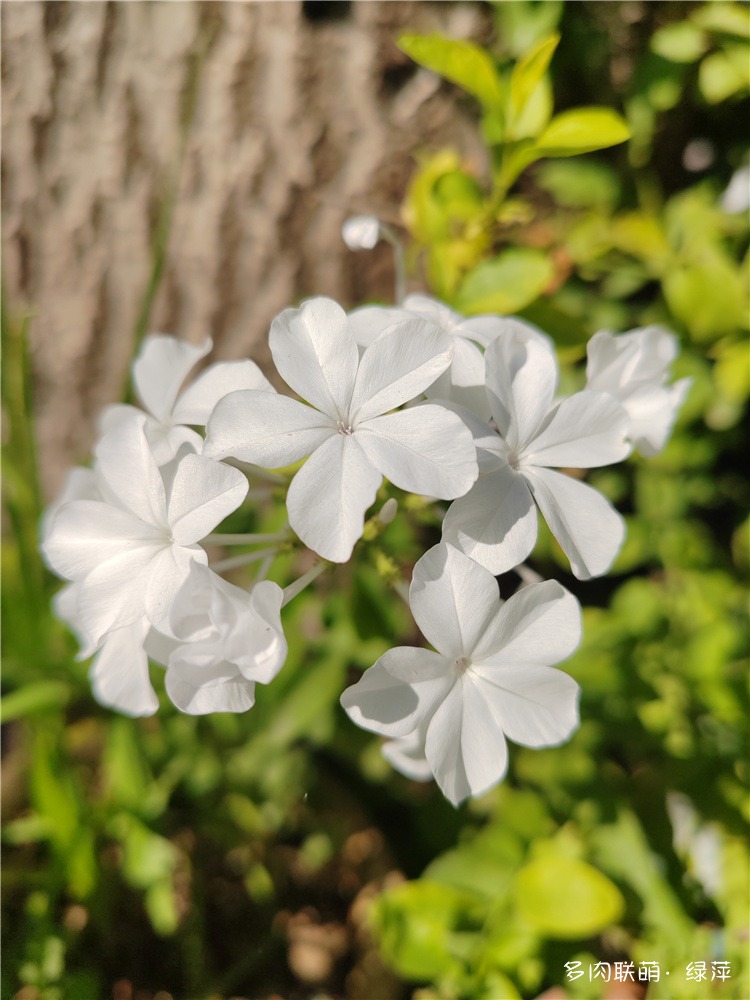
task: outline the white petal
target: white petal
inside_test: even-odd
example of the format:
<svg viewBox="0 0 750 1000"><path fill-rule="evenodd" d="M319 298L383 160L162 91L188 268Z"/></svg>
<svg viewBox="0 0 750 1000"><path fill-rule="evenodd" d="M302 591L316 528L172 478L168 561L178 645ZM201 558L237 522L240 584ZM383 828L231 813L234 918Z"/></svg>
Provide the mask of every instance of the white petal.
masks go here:
<svg viewBox="0 0 750 1000"><path fill-rule="evenodd" d="M672 332L660 326L649 326L618 335L603 331L598 332L587 344L587 372L588 388L610 392L619 396L640 384L660 385L666 380L668 368L678 354L678 340Z"/></svg>
<svg viewBox="0 0 750 1000"><path fill-rule="evenodd" d="M48 564L60 575L69 579L80 579L109 559L145 544L159 544L163 534L160 530L145 523L128 511L97 500L76 500L65 504L59 509L49 524L47 538L41 547Z"/></svg>
<svg viewBox="0 0 750 1000"><path fill-rule="evenodd" d="M518 453L534 435L547 414L552 403L557 383L557 368L554 354L538 339L515 330L510 334L499 338L489 345L485 354L487 393L491 411L501 435L506 439L511 450Z"/></svg>
<svg viewBox="0 0 750 1000"><path fill-rule="evenodd" d="M86 660L95 653L97 648L97 643L84 633L81 626L78 605L80 582L74 582L66 585L52 597L52 604L55 615L66 624L75 635L80 647L76 660Z"/></svg>
<svg viewBox="0 0 750 1000"><path fill-rule="evenodd" d="M62 488L54 500L45 509L42 516L40 527L40 539L45 540L49 534L54 516L63 505L74 500L102 500L98 487L96 474L93 469L82 467L73 467L68 471Z"/></svg>
<svg viewBox="0 0 750 1000"><path fill-rule="evenodd" d="M537 665L525 665L514 667L500 667L484 672L481 688L506 736L514 742L527 747L541 747L558 745L568 739L579 725L578 702L580 690L578 684L564 672L549 666Z"/></svg>
<svg viewBox="0 0 750 1000"><path fill-rule="evenodd" d="M146 593L151 572L150 564L163 550L163 546L149 545L139 547L106 560L85 577L80 583L78 609L82 629L94 642L98 642L107 632L130 625L145 615L146 607Z"/></svg>
<svg viewBox="0 0 750 1000"><path fill-rule="evenodd" d="M556 581L546 581L524 587L503 604L480 639L472 654L472 669L479 675L488 679L499 675L498 670L519 664L554 664L568 657L579 645L582 631L580 605L574 596Z"/></svg>
<svg viewBox="0 0 750 1000"><path fill-rule="evenodd" d="M250 594L249 607L250 613L241 632L243 655L236 661L240 671L245 678L265 684L269 683L278 673L286 660L287 645L280 619L280 613L283 596L283 591L278 585L270 581L262 581L254 585Z"/></svg>
<svg viewBox="0 0 750 1000"><path fill-rule="evenodd" d="M287 309L273 320L269 336L269 344L276 367L283 378L302 398L335 420L345 418L349 410L349 403L356 376L359 357L353 333L343 309L331 299L320 297L306 301L300 309Z"/></svg>
<svg viewBox="0 0 750 1000"><path fill-rule="evenodd" d="M372 465L354 436L334 433L310 457L293 479L287 494L287 508L291 527L306 544L320 555L335 562L347 562L354 546L364 530L364 513L373 503L382 479L381 474Z"/></svg>
<svg viewBox="0 0 750 1000"><path fill-rule="evenodd" d="M692 382L691 377L677 381L671 387L657 388L644 387L633 392L623 403L630 421L628 435L642 455L651 457L659 453L666 444L678 413Z"/></svg>
<svg viewBox="0 0 750 1000"><path fill-rule="evenodd" d="M146 615L153 626L159 631L168 636L172 636L170 617L171 610L177 598L177 594L188 578L193 560L204 563L208 560L205 551L197 546L186 548L175 545L161 550L155 557L149 567L144 596Z"/></svg>
<svg viewBox="0 0 750 1000"><path fill-rule="evenodd" d="M169 499L168 518L174 541L181 545L189 545L205 537L225 518L240 506L248 492L248 480L239 470L201 455L190 454L184 457L177 468Z"/></svg>
<svg viewBox="0 0 750 1000"><path fill-rule="evenodd" d="M157 334L145 338L140 352L133 365L133 378L137 395L147 410L160 421L167 422L180 387L193 366L211 350L212 343L209 338L200 345L193 345L172 336Z"/></svg>
<svg viewBox="0 0 750 1000"><path fill-rule="evenodd" d="M373 249L380 240L380 222L375 216L355 216L346 220L342 227L342 236L347 246L353 250Z"/></svg>
<svg viewBox="0 0 750 1000"><path fill-rule="evenodd" d="M450 369L439 377L433 385L427 388L424 394L427 400L437 402L451 409L455 407L471 412L475 417L487 426L492 418L484 384L469 386L457 386L451 383ZM502 440L493 429L492 433L498 442Z"/></svg>
<svg viewBox="0 0 750 1000"><path fill-rule="evenodd" d="M255 684L239 676L234 665L224 662L201 662L200 651L189 646L180 646L172 654L165 678L165 684L168 695L178 709L187 714L198 715L219 712L244 712L251 708L255 701Z"/></svg>
<svg viewBox="0 0 750 1000"><path fill-rule="evenodd" d="M366 349L360 362L350 406L351 420L357 423L386 412L418 396L450 365L453 355L453 346L450 338L436 326L421 319L412 318L387 329Z"/></svg>
<svg viewBox="0 0 750 1000"><path fill-rule="evenodd" d="M477 451L477 458L480 475L507 466L507 446L490 424L489 410L486 406L486 396L482 387L481 391L484 402L484 408L480 406L478 411L473 405L462 404L459 400L459 394L477 393L478 387L459 390L453 389L450 400L442 399L436 396L432 397L436 403L456 414L470 431ZM487 411L486 416L480 415L485 407Z"/></svg>
<svg viewBox="0 0 750 1000"><path fill-rule="evenodd" d="M537 511L530 491L524 479L506 466L480 477L468 493L453 502L446 514L443 523L443 540L459 549L496 575L513 568L527 557L536 543L538 524Z"/></svg>
<svg viewBox="0 0 750 1000"><path fill-rule="evenodd" d="M503 778L507 768L507 748L502 731L482 694L466 675L453 689L434 714L427 731L425 753L439 787L454 806L468 797L481 795Z"/></svg>
<svg viewBox="0 0 750 1000"><path fill-rule="evenodd" d="M463 387L484 386L485 372L484 353L470 341L458 336L453 337L454 354L450 369L450 376L452 384L457 387Z"/></svg>
<svg viewBox="0 0 750 1000"><path fill-rule="evenodd" d="M448 545L441 543L426 552L415 565L409 595L410 608L420 629L431 644L450 660L470 654L500 605L498 587L492 574L462 553Z"/></svg>
<svg viewBox="0 0 750 1000"><path fill-rule="evenodd" d="M145 435L144 428L146 417L136 412L131 419L123 421L101 439L95 449L99 481L106 498L129 510L147 524L166 526L166 499L163 481Z"/></svg>
<svg viewBox="0 0 750 1000"><path fill-rule="evenodd" d="M429 781L433 778L432 770L425 756L425 743L426 735L421 728L402 738L387 741L381 748L384 758L398 771L410 779L418 781Z"/></svg>
<svg viewBox="0 0 750 1000"><path fill-rule="evenodd" d="M347 314L357 344L362 348L366 348L385 330L396 324L412 318L411 314L402 309L396 307L366 306L354 310Z"/></svg>
<svg viewBox="0 0 750 1000"><path fill-rule="evenodd" d="M554 341L538 327L515 317L487 315L482 315L468 318L459 326L459 332L464 336L469 336L485 347L500 337L516 335L526 340L535 340L554 354L555 350Z"/></svg>
<svg viewBox="0 0 750 1000"><path fill-rule="evenodd" d="M523 450L522 465L587 468L612 464L625 458L631 450L626 438L628 426L627 414L614 397L609 394L585 390L565 399L550 413L538 435Z"/></svg>
<svg viewBox="0 0 750 1000"><path fill-rule="evenodd" d="M192 559L188 568L188 574L179 590L175 594L169 610L169 635L183 641L197 642L213 635L220 624L214 620L214 609L217 604L216 597L216 590L225 586L233 587L216 574L205 564Z"/></svg>
<svg viewBox="0 0 750 1000"><path fill-rule="evenodd" d="M154 628L150 627L144 642L144 648L148 657L152 660L161 665L166 666L172 653L179 643L179 640L165 635Z"/></svg>
<svg viewBox="0 0 750 1000"><path fill-rule="evenodd" d="M220 400L209 420L203 454L218 459L230 456L268 468L278 468L292 464L307 456L335 433L335 426L331 419L317 410L286 396L254 390L242 390L228 395Z"/></svg>
<svg viewBox="0 0 750 1000"><path fill-rule="evenodd" d="M478 476L476 453L471 434L459 417L437 404L424 404L406 410L373 418L356 427L354 437L361 445L371 463L395 485L410 492L447 499L451 499L466 493Z"/></svg>
<svg viewBox="0 0 750 1000"><path fill-rule="evenodd" d="M342 706L355 724L369 731L394 738L407 735L420 725L426 725L435 709L446 696L455 682L453 677L445 673L445 663L438 655L427 650L405 647L399 647L390 650L365 672L357 683L344 691L340 699ZM411 673L425 673L424 679L407 682L398 678L391 672L400 660Z"/></svg>
<svg viewBox="0 0 750 1000"><path fill-rule="evenodd" d="M141 409L135 406L127 404L112 404L104 407L100 412L97 418L97 428L100 436L103 436L116 428L122 424L131 421L135 415L139 415L146 416ZM159 420L155 422L159 425Z"/></svg>
<svg viewBox="0 0 750 1000"><path fill-rule="evenodd" d="M591 487L568 476L541 467L523 471L539 507L552 532L570 561L573 572L578 579L586 579L603 574L610 568L625 538L625 521L605 497Z"/></svg>
<svg viewBox="0 0 750 1000"><path fill-rule="evenodd" d="M160 424L149 419L145 425L145 434L155 460L161 470L163 479L163 467L174 459L182 448L195 453L200 453L203 445L203 438L196 432L187 426Z"/></svg>
<svg viewBox="0 0 750 1000"><path fill-rule="evenodd" d="M619 337L607 331L599 331L587 342L587 388L598 391L610 392L616 394L633 376L637 368L640 354L640 345L637 338L623 336Z"/></svg>
<svg viewBox="0 0 750 1000"><path fill-rule="evenodd" d="M435 323L448 333L453 334L463 321L465 317L451 309L444 303L436 298L418 293L414 293L407 296L403 303L403 307L410 312Z"/></svg>
<svg viewBox="0 0 750 1000"><path fill-rule="evenodd" d="M176 423L205 426L213 410L220 399L232 392L247 389L275 392L274 388L254 362L250 360L218 362L205 369L201 374L178 398L171 419Z"/></svg>
<svg viewBox="0 0 750 1000"><path fill-rule="evenodd" d="M89 675L94 696L100 703L134 717L152 715L158 710L158 700L150 682L147 657L143 645L149 624L142 618L129 625L110 633L93 661Z"/></svg>

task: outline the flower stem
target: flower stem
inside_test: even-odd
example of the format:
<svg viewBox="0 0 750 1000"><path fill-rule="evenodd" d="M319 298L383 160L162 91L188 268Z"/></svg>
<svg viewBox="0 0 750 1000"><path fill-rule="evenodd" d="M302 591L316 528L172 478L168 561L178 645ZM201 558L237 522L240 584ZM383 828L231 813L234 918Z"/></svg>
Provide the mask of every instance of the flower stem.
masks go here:
<svg viewBox="0 0 750 1000"><path fill-rule="evenodd" d="M211 568L216 573L226 570L232 569L264 559L269 556L275 556L278 551L278 547L274 547L250 553L246 553L220 561L210 566Z"/></svg>
<svg viewBox="0 0 750 1000"><path fill-rule="evenodd" d="M381 237L389 243L393 247L394 261L394 279L395 285L394 289L395 305L401 305L406 297L406 276L404 252L403 245L392 229L381 221L380 226L380 231Z"/></svg>
<svg viewBox="0 0 750 1000"><path fill-rule="evenodd" d="M277 553L269 553L261 563L257 571L254 583L261 582L267 578L268 573Z"/></svg>
<svg viewBox="0 0 750 1000"><path fill-rule="evenodd" d="M522 563L514 567L514 572L519 576L521 581L518 590L535 583L544 582L544 578L529 567Z"/></svg>
<svg viewBox="0 0 750 1000"><path fill-rule="evenodd" d="M236 545L266 543L284 541L288 535L288 530L283 530L275 533L255 533L225 534L218 532L210 534L203 539L204 543L220 545Z"/></svg>
<svg viewBox="0 0 750 1000"><path fill-rule="evenodd" d="M313 567L297 580L284 588L284 596L282 602L282 607L286 606L289 602L297 596L307 585L319 576L328 565L327 560L319 560Z"/></svg>
<svg viewBox="0 0 750 1000"><path fill-rule="evenodd" d="M405 581L401 580L398 580L391 583L394 590L403 601L409 606L409 588Z"/></svg>

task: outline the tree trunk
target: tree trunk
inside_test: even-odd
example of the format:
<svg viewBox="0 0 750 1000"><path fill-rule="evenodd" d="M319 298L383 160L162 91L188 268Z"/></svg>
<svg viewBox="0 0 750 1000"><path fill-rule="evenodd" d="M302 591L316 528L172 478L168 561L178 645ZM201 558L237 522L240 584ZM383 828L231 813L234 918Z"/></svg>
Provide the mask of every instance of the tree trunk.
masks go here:
<svg viewBox="0 0 750 1000"><path fill-rule="evenodd" d="M485 15L473 4L411 2L299 3L198 3L157 1L107 3L19 2L2 4L5 289L11 318L28 313L43 483L48 496L58 489L68 465L87 458L100 406L120 398L138 335L150 331L170 332L190 340L214 337L216 357L266 357L263 341L273 315L305 296L325 293L347 305L392 295L392 263L387 247L355 256L341 243L340 227L347 215L372 212L398 225L398 209L419 149L452 145L471 158L481 159L471 103L427 72L417 70L393 43L402 31L438 31L455 36L475 35L485 28Z"/></svg>

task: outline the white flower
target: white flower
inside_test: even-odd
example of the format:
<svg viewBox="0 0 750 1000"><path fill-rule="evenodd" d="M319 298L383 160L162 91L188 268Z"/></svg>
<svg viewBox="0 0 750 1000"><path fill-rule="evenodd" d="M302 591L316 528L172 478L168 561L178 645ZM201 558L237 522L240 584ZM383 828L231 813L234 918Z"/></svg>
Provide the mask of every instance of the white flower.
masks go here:
<svg viewBox="0 0 750 1000"><path fill-rule="evenodd" d="M145 426L146 435L158 464L162 465L174 457L181 445L188 442L194 451L201 452L202 438L187 425L205 426L216 403L229 392L246 388L274 390L253 361L218 362L210 366L178 396L180 387L195 364L211 350L212 342L209 338L200 345L193 345L168 335L156 334L145 338L140 352L133 364L133 382L136 395L148 414ZM103 433L110 431L136 411L134 407L119 404L105 408L100 417L100 426Z"/></svg>
<svg viewBox="0 0 750 1000"><path fill-rule="evenodd" d="M486 392L497 433L488 425L465 415L475 435L482 474L469 493L452 504L443 523L443 537L497 575L521 563L531 553L537 538L536 502L579 579L600 575L610 567L624 539L624 521L605 498L593 488L569 476L553 471L550 467L590 468L621 461L631 451L626 439L628 417L619 403L609 394L585 390L555 404L557 369L554 354L541 340L518 330L493 342L486 351Z"/></svg>
<svg viewBox="0 0 750 1000"><path fill-rule="evenodd" d="M426 757L426 745L427 725L420 725L417 729L403 737L386 741L381 747L381 751L386 760L397 770L405 776L415 781L427 781L432 780L433 774L430 764Z"/></svg>
<svg viewBox="0 0 750 1000"><path fill-rule="evenodd" d="M588 343L587 388L608 392L620 402L626 411L630 422L628 435L642 455L653 456L662 450L670 434L679 409L683 402L692 380L688 378L666 385L670 365L678 354L678 342L674 334L662 327L650 326L618 335L603 330L594 335Z"/></svg>
<svg viewBox="0 0 750 1000"><path fill-rule="evenodd" d="M385 752L419 778L421 739L424 733L424 756L443 793L455 806L468 796L478 796L503 779L507 766L506 738L527 747L555 746L568 738L578 725L578 685L567 675L551 666L569 656L579 644L581 632L580 609L577 600L555 581L529 585L502 604L493 574L453 548L442 543L427 552L416 564L409 595L412 612L419 627L438 652L420 648L400 647L387 651L340 700L353 722L364 728L399 741Z"/></svg>
<svg viewBox="0 0 750 1000"><path fill-rule="evenodd" d="M97 487L102 499L78 499L62 504L51 519L42 550L51 567L61 576L77 583L77 612L80 628L95 647L109 633L146 618L163 632L169 632L168 613L172 597L186 577L192 561L206 562L206 552L196 543L242 503L249 485L240 471L191 452L162 470L157 466L144 432L145 415L136 413L102 438L96 448Z"/></svg>
<svg viewBox="0 0 750 1000"><path fill-rule="evenodd" d="M375 248L381 237L381 228L379 220L373 216L355 216L346 220L342 228L342 236L347 246L352 250L369 250Z"/></svg>
<svg viewBox="0 0 750 1000"><path fill-rule="evenodd" d="M176 706L188 714L246 711L255 703L255 683L269 683L283 666L288 651L280 619L283 590L271 581L258 582L247 592L222 579L203 565L192 564L188 580L176 595L171 614L171 625L176 636L190 641L177 645L170 654L165 681L167 692Z"/></svg>
<svg viewBox="0 0 750 1000"><path fill-rule="evenodd" d="M269 468L283 467L310 456L292 480L286 499L290 525L304 542L323 557L338 562L346 562L363 530L365 510L373 503L383 475L403 490L448 499L463 495L477 476L476 454L471 435L456 415L437 405L427 404L398 412L387 412L419 395L451 362L452 348L447 336L416 317L388 328L365 350L361 359L345 312L332 300L317 297L297 309L288 309L274 319L269 336L272 355L282 377L310 406L281 395L249 390L232 393L219 402L210 420L203 454L222 459L229 456Z"/></svg>
<svg viewBox="0 0 750 1000"><path fill-rule="evenodd" d="M413 294L406 297L401 307L365 306L348 314L358 343L362 347L368 346L383 330L397 322L416 316L436 325L452 338L454 352L451 366L425 391L428 398L450 401L469 408L486 419L490 417L484 390L485 365L484 360L484 349L498 337L520 331L551 345L549 338L535 327L515 318L492 315L465 317L452 310L442 302L426 295Z"/></svg>

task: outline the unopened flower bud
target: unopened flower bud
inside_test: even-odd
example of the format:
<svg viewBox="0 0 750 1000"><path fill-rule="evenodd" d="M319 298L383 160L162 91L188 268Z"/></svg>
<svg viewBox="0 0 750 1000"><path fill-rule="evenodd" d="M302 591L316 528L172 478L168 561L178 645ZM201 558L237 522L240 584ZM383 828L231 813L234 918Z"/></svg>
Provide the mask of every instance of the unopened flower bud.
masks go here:
<svg viewBox="0 0 750 1000"><path fill-rule="evenodd" d="M352 250L369 250L375 247L381 238L381 228L379 220L373 216L356 216L346 220L342 228L342 236L348 247Z"/></svg>
<svg viewBox="0 0 750 1000"><path fill-rule="evenodd" d="M384 503L377 516L378 521L384 526L390 524L395 518L397 513L398 503L396 499L391 497Z"/></svg>

